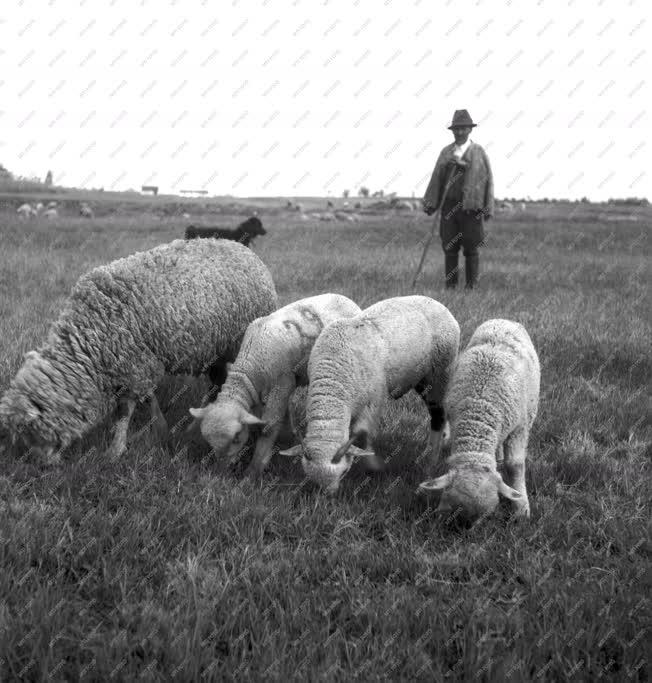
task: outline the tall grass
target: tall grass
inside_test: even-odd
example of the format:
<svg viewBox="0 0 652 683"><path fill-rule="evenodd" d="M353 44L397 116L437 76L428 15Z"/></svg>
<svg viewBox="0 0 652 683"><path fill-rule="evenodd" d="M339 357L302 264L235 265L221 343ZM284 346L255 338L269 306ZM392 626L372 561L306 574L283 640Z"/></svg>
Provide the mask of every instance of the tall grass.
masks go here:
<svg viewBox="0 0 652 683"><path fill-rule="evenodd" d="M478 324L494 316L524 323L541 357L541 402L530 443L527 479L534 516L529 524L516 524L504 509L493 520L469 529L443 524L434 514L434 502L415 495L427 442L427 414L412 394L386 407L374 447L391 462L388 474L371 476L352 470L335 500L306 485L297 464L275 459L262 483L248 482L224 463L214 461L203 444L176 439L167 449L152 445L140 414L128 452L117 463L103 456L109 433L104 425L72 448L60 467L45 469L30 461L3 461L0 467L0 672L2 680L444 680L645 680L649 679L650 443L649 211L622 218L585 205L501 216L490 224L478 291L444 291L442 255L435 243L416 289L445 303L461 324L463 345ZM0 388L5 389L26 351L39 345L77 277L90 267L180 236L184 225L145 214L139 217L23 224L5 215L0 232ZM272 270L282 303L327 290L343 293L365 306L386 297L406 294L430 221L416 216L374 216L357 224L302 221L295 215L262 216L269 233L253 247ZM161 388L161 402L171 425L182 419L201 394L201 383L175 378Z"/></svg>

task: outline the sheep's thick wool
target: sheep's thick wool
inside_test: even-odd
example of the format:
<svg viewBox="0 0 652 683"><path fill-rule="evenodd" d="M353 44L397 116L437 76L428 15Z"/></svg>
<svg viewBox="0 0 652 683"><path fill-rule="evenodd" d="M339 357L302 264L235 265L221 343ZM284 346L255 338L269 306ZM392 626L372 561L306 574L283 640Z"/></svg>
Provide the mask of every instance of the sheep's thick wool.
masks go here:
<svg viewBox="0 0 652 683"><path fill-rule="evenodd" d="M118 399L126 396L142 399L152 392L165 374L200 374L221 358L233 359L248 324L255 318L266 315L277 307L277 297L271 274L259 258L250 250L234 242L211 240L176 241L97 267L79 278L63 311L50 328L45 345L26 355L25 360L0 402L0 421L14 436L23 433L36 442L64 447L89 429L115 406Z"/></svg>
<svg viewBox="0 0 652 683"><path fill-rule="evenodd" d="M247 422L255 424L248 413L254 408L262 410L262 419L267 425L265 433L258 439L252 464L254 469L262 471L271 457L273 445L288 411L288 402L298 383L307 383L307 364L313 346L323 329L336 320L357 315L362 310L353 301L339 294L329 293L298 300L250 324L246 332L237 358L215 402L201 413L203 434L217 453L232 456L238 451L239 442L246 439Z"/></svg>
<svg viewBox="0 0 652 683"><path fill-rule="evenodd" d="M334 491L339 480L350 466L351 459L332 460L338 448L358 431L371 437L375 430L380 407L387 397L398 398L414 388L419 390L424 400L434 412L441 406L448 383L449 372L457 356L460 331L457 321L443 304L423 295L391 298L374 304L355 317L334 322L325 329L315 343L308 365L310 383L306 409L307 428L304 443L305 456L303 462L307 476Z"/></svg>

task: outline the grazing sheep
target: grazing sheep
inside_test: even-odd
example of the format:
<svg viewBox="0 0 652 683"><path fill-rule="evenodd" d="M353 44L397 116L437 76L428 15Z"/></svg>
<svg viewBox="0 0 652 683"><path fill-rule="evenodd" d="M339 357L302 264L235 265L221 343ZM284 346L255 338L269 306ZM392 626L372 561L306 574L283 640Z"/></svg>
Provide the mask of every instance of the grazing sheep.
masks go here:
<svg viewBox="0 0 652 683"><path fill-rule="evenodd" d="M38 202L35 207L37 212L39 212L43 210L44 208L44 206L42 202Z"/></svg>
<svg viewBox="0 0 652 683"><path fill-rule="evenodd" d="M31 218L32 216L36 215L36 210L28 203L24 203L17 208L17 213L20 218L23 219Z"/></svg>
<svg viewBox="0 0 652 683"><path fill-rule="evenodd" d="M528 517L530 512L525 482L525 468L526 450L530 429L537 413L540 382L540 367L538 357L530 338L523 326L509 320L494 319L481 324L473 334L468 345L458 358L445 399L445 408L450 427L451 454L447 459L449 470L446 475L421 483L420 490L442 490L439 512L461 507L468 517L492 513L498 504L499 494L513 501L517 516ZM504 448L504 468L509 486L497 471L496 453Z"/></svg>
<svg viewBox="0 0 652 683"><path fill-rule="evenodd" d="M197 238L217 238L237 241L248 247L256 236L268 234L263 227L262 223L258 217L254 216L239 224L236 229L231 229L219 227L197 226L191 225L186 228L185 233L185 239L189 240Z"/></svg>
<svg viewBox="0 0 652 683"><path fill-rule="evenodd" d="M50 209L55 209L57 206L57 202L55 201L51 201L47 204L47 208Z"/></svg>
<svg viewBox="0 0 652 683"><path fill-rule="evenodd" d="M428 406L431 423L431 468L438 460L442 428L444 424L443 397L448 381L449 370L457 355L459 343L459 325L445 306L425 296L408 296L391 298L374 304L353 318L335 321L325 328L315 343L308 364L309 390L306 410L307 420L306 436L301 445L282 451L282 455L301 456L305 474L334 494L341 478L349 470L354 457L365 458L371 469L382 469L384 462L371 451L352 446L355 439L362 439L365 449L374 433L381 405L387 397L398 398L414 387Z"/></svg>
<svg viewBox="0 0 652 683"><path fill-rule="evenodd" d="M225 380L225 362L234 359L242 336L251 321L274 310L278 302L270 272L253 252L233 242L216 240L176 241L96 267L78 280L60 317L51 327L45 345L29 353L0 402L0 418L5 440L31 447L47 457L79 438L118 404L121 414L110 451L116 456L124 452L128 425L137 400L152 397L152 411L159 425L164 422L153 392L165 374L198 374L206 372L217 385Z"/></svg>
<svg viewBox="0 0 652 683"><path fill-rule="evenodd" d="M56 208L48 208L48 209L44 211L42 215L49 220L54 219L58 217L58 213Z"/></svg>
<svg viewBox="0 0 652 683"><path fill-rule="evenodd" d="M394 203L394 207L396 210L413 211L413 207L412 202L405 200L399 200Z"/></svg>
<svg viewBox="0 0 652 683"><path fill-rule="evenodd" d="M335 214L331 212L324 212L326 213L322 213L318 214L318 218L321 222L322 221L328 222L336 220Z"/></svg>
<svg viewBox="0 0 652 683"><path fill-rule="evenodd" d="M80 216L89 218L93 218L94 214L92 209L89 205L85 204L81 204L79 212L80 212Z"/></svg>
<svg viewBox="0 0 652 683"><path fill-rule="evenodd" d="M251 323L246 331L240 351L215 402L203 408L191 408L189 413L199 420L202 434L219 456L234 457L247 442L249 425L266 425L262 436L257 440L255 453L248 470L250 474L261 474L271 458L273 447L288 413L288 400L297 385L307 383L307 361L315 340L325 326L337 319L353 317L362 311L353 301L341 295L329 293L299 300ZM251 413L252 409L262 409L262 420Z"/></svg>

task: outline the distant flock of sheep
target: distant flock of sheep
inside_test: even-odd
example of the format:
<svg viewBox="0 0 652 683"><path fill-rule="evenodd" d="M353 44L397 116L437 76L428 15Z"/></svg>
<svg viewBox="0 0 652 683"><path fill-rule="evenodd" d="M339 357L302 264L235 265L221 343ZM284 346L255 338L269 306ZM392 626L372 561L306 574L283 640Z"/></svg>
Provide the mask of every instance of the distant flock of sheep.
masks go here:
<svg viewBox="0 0 652 683"><path fill-rule="evenodd" d="M259 476L272 458L282 426L288 423L296 445L279 452L288 457L299 457L306 476L332 494L356 459L371 471L384 470L385 462L372 449L382 405L415 389L427 408L430 422L428 477L418 491L440 491L439 511L455 509L472 518L493 512L501 496L511 501L517 517L530 516L524 475L528 437L538 406L540 370L537 354L525 329L518 323L494 318L477 327L465 350L459 351L460 327L448 308L427 296L403 296L382 300L363 310L353 301L334 292L308 297L279 308L272 275L257 255L234 239L195 239L190 225L185 238L102 265L81 276L42 347L28 353L0 401L0 443L17 457L29 450L51 461L106 416L115 414L115 428L109 452L114 458L125 452L129 422L138 401L150 401L153 430L163 439L169 429L153 392L166 374L207 374L213 387L201 406L189 409L193 422L218 458L236 458L252 435L257 436L248 474ZM446 474L432 479L446 446ZM249 219L249 227L263 226L258 219ZM306 401L295 400L302 386Z"/></svg>
<svg viewBox="0 0 652 683"><path fill-rule="evenodd" d="M19 217L24 220L32 218L36 218L40 216L47 219L53 219L58 217L57 201L50 201L46 206L41 202L36 203L33 207L30 203L24 203L18 207L16 211ZM81 202L79 209L79 215L88 218L93 218L94 213L91 207L86 202Z"/></svg>

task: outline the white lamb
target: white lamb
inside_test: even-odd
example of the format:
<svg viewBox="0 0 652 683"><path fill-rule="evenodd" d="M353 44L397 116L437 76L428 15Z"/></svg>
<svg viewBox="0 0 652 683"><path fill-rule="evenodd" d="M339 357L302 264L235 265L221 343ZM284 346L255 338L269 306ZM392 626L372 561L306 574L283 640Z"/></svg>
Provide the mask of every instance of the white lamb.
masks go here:
<svg viewBox="0 0 652 683"><path fill-rule="evenodd" d="M35 215L35 211L29 203L25 203L20 206L16 210L19 217L23 219L29 218Z"/></svg>
<svg viewBox="0 0 652 683"><path fill-rule="evenodd" d="M260 474L266 467L272 455L273 447L288 412L288 401L296 386L307 382L307 365L310 352L316 339L326 325L341 318L350 318L361 312L359 306L344 296L329 293L299 300L251 323L247 329L238 355L215 402L203 408L191 408L190 413L200 421L201 433L218 455L233 458L247 442L250 425L265 425L263 433L257 441L254 456L247 473L254 475ZM251 413L262 408L262 419Z"/></svg>
<svg viewBox="0 0 652 683"><path fill-rule="evenodd" d="M443 397L447 386L450 369L457 356L460 332L458 323L445 306L426 296L408 296L391 298L372 305L354 318L333 322L323 331L314 346L308 365L309 386L306 413L306 436L301 445L280 452L289 456L301 455L305 474L332 494L338 489L341 478L349 469L355 457L365 458L369 467L380 470L385 463L366 447L375 431L379 412L387 397L398 398L413 388L419 393L429 409L431 423L431 466L438 462L442 428L444 424ZM355 439L361 439L364 449L353 446Z"/></svg>
<svg viewBox="0 0 652 683"><path fill-rule="evenodd" d="M530 511L525 482L526 450L530 429L537 413L540 382L540 364L529 335L522 325L508 320L494 319L481 324L473 334L468 345L458 358L445 399L445 408L451 431L451 451L447 461L449 470L444 476L421 483L420 490L442 490L439 512L461 507L465 515L472 517L491 513L498 505L499 494L513 501L516 515L528 518ZM508 485L497 471L496 454L504 450L504 468Z"/></svg>

